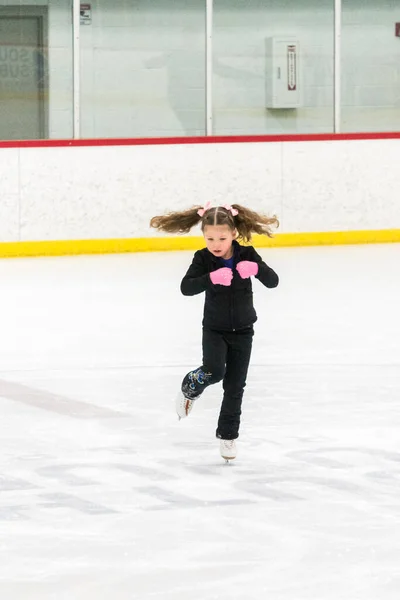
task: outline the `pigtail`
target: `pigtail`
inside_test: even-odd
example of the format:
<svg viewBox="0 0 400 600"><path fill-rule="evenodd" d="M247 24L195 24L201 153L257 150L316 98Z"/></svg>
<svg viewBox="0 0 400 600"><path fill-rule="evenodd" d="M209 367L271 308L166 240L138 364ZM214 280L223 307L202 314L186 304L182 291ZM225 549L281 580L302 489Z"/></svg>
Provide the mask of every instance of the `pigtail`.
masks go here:
<svg viewBox="0 0 400 600"><path fill-rule="evenodd" d="M279 221L275 215L270 217L263 215L237 204L233 204L231 207L239 212L234 217L235 226L238 232L238 239L241 239L245 242L249 242L253 233L261 235L266 235L269 237L273 237L272 228L276 228L279 227Z"/></svg>
<svg viewBox="0 0 400 600"><path fill-rule="evenodd" d="M238 233L237 239L246 242L250 241L253 233L273 237L272 228L276 228L280 225L276 216L270 217L256 212L237 204L231 206L227 205L220 207L209 208L207 205L205 207L195 206L185 211L177 212L171 212L165 215L157 216L153 217L150 222L150 227L169 233L185 234L190 232L192 228L201 222L201 228L203 232L206 225L221 225L226 224L232 229L236 229ZM197 214L200 209L201 215Z"/></svg>
<svg viewBox="0 0 400 600"><path fill-rule="evenodd" d="M150 227L169 233L178 233L182 234L189 233L191 229L201 221L202 217L197 212L202 206L195 206L190 209L180 212L171 212L165 215L157 216L153 217L150 222Z"/></svg>

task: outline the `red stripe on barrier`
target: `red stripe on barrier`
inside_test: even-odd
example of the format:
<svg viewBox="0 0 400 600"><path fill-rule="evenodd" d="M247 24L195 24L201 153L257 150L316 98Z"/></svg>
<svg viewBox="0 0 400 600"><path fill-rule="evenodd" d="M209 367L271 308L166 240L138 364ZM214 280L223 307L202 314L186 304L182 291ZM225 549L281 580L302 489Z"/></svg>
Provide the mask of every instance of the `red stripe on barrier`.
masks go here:
<svg viewBox="0 0 400 600"><path fill-rule="evenodd" d="M109 138L68 140L64 139L56 140L25 140L0 141L0 148L76 147L123 146L158 145L216 144L247 143L302 142L331 141L356 140L373 140L400 139L400 132L366 132L368 133L318 134L295 134L277 135L209 136L187 137L143 138Z"/></svg>

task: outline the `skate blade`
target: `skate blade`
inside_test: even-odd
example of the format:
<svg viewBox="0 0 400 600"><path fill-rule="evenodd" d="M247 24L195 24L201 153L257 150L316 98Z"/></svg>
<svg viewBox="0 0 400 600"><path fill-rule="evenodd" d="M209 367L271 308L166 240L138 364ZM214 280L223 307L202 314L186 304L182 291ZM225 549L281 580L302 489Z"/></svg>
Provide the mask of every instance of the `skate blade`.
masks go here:
<svg viewBox="0 0 400 600"><path fill-rule="evenodd" d="M222 456L223 460L224 459L226 464L228 464L230 461L235 460L236 457L228 457Z"/></svg>

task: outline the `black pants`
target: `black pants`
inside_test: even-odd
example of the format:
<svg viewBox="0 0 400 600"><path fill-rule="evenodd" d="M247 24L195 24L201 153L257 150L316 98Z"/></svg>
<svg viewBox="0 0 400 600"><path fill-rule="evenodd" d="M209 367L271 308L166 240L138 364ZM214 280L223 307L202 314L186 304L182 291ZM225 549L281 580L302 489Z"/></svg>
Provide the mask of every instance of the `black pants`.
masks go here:
<svg viewBox="0 0 400 600"><path fill-rule="evenodd" d="M242 400L251 353L254 331L252 326L243 330L228 332L221 332L213 330L203 329L203 365L187 374L182 383L182 392L192 398L198 398L207 386L223 380L224 393L216 433L217 437L223 439L237 439L239 432Z"/></svg>

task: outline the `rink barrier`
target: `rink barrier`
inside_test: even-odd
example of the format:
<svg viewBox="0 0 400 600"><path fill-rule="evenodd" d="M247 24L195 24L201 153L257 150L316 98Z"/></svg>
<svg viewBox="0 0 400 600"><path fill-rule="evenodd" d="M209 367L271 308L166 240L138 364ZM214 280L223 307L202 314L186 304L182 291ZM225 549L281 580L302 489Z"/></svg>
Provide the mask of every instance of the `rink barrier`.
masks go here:
<svg viewBox="0 0 400 600"><path fill-rule="evenodd" d="M204 238L195 236L170 237L161 236L148 238L105 239L83 240L65 240L43 241L10 242L0 243L0 257L6 258L17 257L66 256L89 254L103 254L141 252L153 252L195 250L204 247ZM278 247L290 247L363 244L384 243L400 243L400 228L390 230L372 230L298 233L276 234L272 239L264 236L255 235L251 243L257 248Z"/></svg>
<svg viewBox="0 0 400 600"><path fill-rule="evenodd" d="M233 202L240 198L254 197L254 210L264 210L264 190L270 189L274 210L281 218L282 232L271 241L263 238L254 242L260 247L306 246L398 242L399 208L396 196L400 172L396 160L400 131L338 134L304 134L157 138L0 141L1 169L4 201L2 208L0 256L54 256L79 254L187 250L205 246L202 238L169 238L149 230L150 217L169 208L172 196L180 208L189 195L197 204L210 197ZM189 176L181 182L181 169L170 168L169 160L176 166L187 159ZM359 231L325 231L334 227L346 229L360 227ZM47 165L48 183L43 187L43 164ZM297 149L291 142L312 142ZM141 146L158 147L154 155ZM259 157L253 169L249 168L253 156ZM303 231L311 222L314 233ZM282 144L280 148L268 147L270 142ZM330 142L343 144L335 150ZM236 170L237 160L245 168ZM94 191L91 184L95 179L98 185ZM260 148L244 146L262 143ZM95 216L93 227L88 215ZM211 146L225 144L225 148ZM154 178L154 165L158 174ZM312 214L312 221L305 217Z"/></svg>

